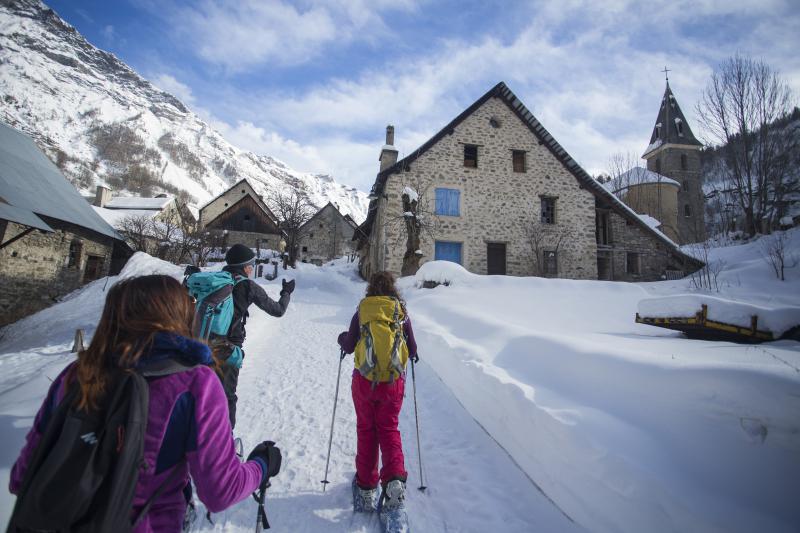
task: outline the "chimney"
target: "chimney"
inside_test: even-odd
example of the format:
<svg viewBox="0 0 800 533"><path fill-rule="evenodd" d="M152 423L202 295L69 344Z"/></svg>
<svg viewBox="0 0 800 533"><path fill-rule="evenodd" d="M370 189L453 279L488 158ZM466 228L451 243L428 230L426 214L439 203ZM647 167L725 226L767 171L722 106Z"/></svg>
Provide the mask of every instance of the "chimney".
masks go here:
<svg viewBox="0 0 800 533"><path fill-rule="evenodd" d="M98 185L96 189L96 194L95 199L93 205L100 207L105 207L111 199L111 189L101 185Z"/></svg>
<svg viewBox="0 0 800 533"><path fill-rule="evenodd" d="M391 166L397 162L398 152L394 146L394 126L388 125L386 129L386 143L383 147L379 158L380 164L380 172Z"/></svg>

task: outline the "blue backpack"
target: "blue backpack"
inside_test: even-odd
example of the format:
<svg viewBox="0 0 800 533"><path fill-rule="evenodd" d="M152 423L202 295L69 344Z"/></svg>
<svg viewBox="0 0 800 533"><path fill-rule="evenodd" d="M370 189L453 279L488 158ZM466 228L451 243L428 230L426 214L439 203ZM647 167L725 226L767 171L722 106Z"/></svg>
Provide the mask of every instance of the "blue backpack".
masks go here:
<svg viewBox="0 0 800 533"><path fill-rule="evenodd" d="M195 308L194 335L197 338L207 342L211 334L225 338L228 334L233 320L234 308L232 293L234 286L238 283L247 279L224 271L216 272L203 272L192 274L187 278L186 283L189 293L196 301ZM235 347L227 363L237 366L241 365L241 356L239 347Z"/></svg>

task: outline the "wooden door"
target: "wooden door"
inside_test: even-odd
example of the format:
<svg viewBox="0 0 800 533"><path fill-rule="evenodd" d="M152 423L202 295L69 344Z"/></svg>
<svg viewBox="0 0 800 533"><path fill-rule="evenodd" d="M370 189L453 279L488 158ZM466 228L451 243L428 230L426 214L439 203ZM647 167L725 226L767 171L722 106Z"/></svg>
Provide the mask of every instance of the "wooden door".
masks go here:
<svg viewBox="0 0 800 533"><path fill-rule="evenodd" d="M506 243L487 243L487 274L492 275L506 275Z"/></svg>

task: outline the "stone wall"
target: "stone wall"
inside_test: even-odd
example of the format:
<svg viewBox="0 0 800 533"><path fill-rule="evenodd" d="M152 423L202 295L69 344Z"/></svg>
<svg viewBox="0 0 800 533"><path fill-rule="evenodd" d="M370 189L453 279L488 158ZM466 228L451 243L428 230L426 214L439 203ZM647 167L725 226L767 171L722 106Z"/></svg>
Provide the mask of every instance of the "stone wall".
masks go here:
<svg viewBox="0 0 800 533"><path fill-rule="evenodd" d="M664 279L666 270L683 270L687 268L667 247L667 245L658 241L640 226L629 222L617 213L611 212L610 217L611 228L609 245L598 245L599 254L610 254L612 265L612 279L618 281L656 281ZM628 272L627 263L629 258L638 261L638 274Z"/></svg>
<svg viewBox="0 0 800 533"><path fill-rule="evenodd" d="M95 233L87 229L47 218L46 222L56 231L49 233L33 232L5 247L0 250L0 326L8 324L51 305L60 297L80 287L85 281L88 258L92 256L103 258L98 277L107 275L111 263L113 239ZM9 222L0 240L5 242L24 231L25 227ZM73 242L78 243L74 264L70 266L70 249Z"/></svg>
<svg viewBox="0 0 800 533"><path fill-rule="evenodd" d="M260 247L261 250L270 249L275 251L279 250L279 244L281 239L281 235L227 230L209 230L209 233L220 236L223 235L223 241L226 249L236 244L242 244L254 250ZM257 245L260 239L260 245Z"/></svg>
<svg viewBox="0 0 800 533"><path fill-rule="evenodd" d="M671 183L641 183L629 186L622 200L636 212L650 215L661 222L660 230L671 239L676 242L680 241L678 230L678 201L679 187Z"/></svg>
<svg viewBox="0 0 800 533"><path fill-rule="evenodd" d="M369 271L383 268L399 274L405 249L405 231L402 219L401 192L406 185L420 192L420 201L425 211L434 213L436 187L460 190L460 216L430 216L436 239L424 235L421 243L422 263L434 259L434 240L462 242L463 264L470 272L487 274L487 243L506 243L506 268L509 275L525 276L534 274L534 263L526 229L540 220L541 195L556 197L556 227L570 235L559 251L558 277L579 279L597 279L594 196L580 187L577 180L500 98L494 97L487 101L410 165L407 171L390 175L385 188L387 198L380 200L367 258L363 262ZM464 167L464 144L478 144L478 168ZM525 172L513 172L512 150L526 151ZM490 119L499 124L498 129L490 125Z"/></svg>
<svg viewBox="0 0 800 533"><path fill-rule="evenodd" d="M706 237L704 215L705 217L705 201L702 189L703 185L703 176L701 170L700 147L690 145L675 145L669 144L648 156L647 165L648 170L656 171L659 160L661 169L660 174L671 178L682 184L678 193L677 204L677 224L680 244L704 241ZM685 208L689 204L690 214L686 215ZM685 156L685 168L682 160L681 156Z"/></svg>
<svg viewBox="0 0 800 533"><path fill-rule="evenodd" d="M297 256L299 261L319 264L352 253L356 243L352 240L354 229L332 205L327 205L302 227L299 236L299 252Z"/></svg>

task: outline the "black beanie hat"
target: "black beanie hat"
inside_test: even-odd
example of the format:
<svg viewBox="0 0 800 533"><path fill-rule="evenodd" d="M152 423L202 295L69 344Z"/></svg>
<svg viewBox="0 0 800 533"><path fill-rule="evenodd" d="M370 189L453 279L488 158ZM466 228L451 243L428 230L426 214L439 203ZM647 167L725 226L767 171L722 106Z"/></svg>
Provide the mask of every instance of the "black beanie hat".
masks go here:
<svg viewBox="0 0 800 533"><path fill-rule="evenodd" d="M227 252L225 255L225 261L230 266L238 266L250 264L255 261L255 253L248 247L241 244L234 244Z"/></svg>

